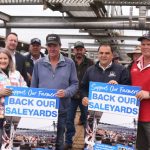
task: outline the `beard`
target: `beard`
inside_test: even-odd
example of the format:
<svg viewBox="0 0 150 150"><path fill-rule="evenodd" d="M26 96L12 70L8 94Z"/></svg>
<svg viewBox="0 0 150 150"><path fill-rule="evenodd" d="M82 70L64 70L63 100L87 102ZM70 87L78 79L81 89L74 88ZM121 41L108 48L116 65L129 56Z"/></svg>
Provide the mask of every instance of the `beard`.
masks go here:
<svg viewBox="0 0 150 150"><path fill-rule="evenodd" d="M83 57L83 55L79 54L77 54L76 57L78 59L82 59Z"/></svg>

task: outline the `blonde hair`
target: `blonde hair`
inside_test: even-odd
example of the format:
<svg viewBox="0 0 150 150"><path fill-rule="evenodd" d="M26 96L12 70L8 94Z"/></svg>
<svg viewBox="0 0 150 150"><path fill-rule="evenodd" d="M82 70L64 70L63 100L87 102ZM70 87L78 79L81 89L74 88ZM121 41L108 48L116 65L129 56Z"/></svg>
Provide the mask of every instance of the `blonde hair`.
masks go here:
<svg viewBox="0 0 150 150"><path fill-rule="evenodd" d="M0 54L3 53L7 55L9 59L9 63L7 68L11 71L14 72L15 70L15 66L10 52L8 52L10 51L5 48L1 48L0 46Z"/></svg>

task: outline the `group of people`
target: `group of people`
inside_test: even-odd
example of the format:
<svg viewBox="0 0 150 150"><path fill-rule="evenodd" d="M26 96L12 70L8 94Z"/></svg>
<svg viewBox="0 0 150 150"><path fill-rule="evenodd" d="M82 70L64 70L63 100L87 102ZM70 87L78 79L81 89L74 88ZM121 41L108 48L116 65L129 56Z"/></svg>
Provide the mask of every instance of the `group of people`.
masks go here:
<svg viewBox="0 0 150 150"><path fill-rule="evenodd" d="M5 48L0 48L0 96L1 100L0 105L0 146L2 145L3 133L3 129L6 123L7 117L4 116L4 97L12 94L12 91L5 87L9 85L39 88L58 89L56 94L60 99L60 105L58 115L57 131L56 150L66 150L72 148L73 141L73 137L75 134L75 129L74 122L77 108L79 107L81 111L81 115L78 124L86 126L86 122L88 101L89 83L90 81L107 83L112 84L118 84L140 86L142 90L135 96L141 101L140 106L137 139L136 145L138 150L150 150L150 83L150 34L143 35L138 39L141 43L141 56L132 62L129 69L113 61L113 53L114 51L109 43L104 43L99 46L98 51L98 61L95 63L90 59L85 56L86 50L83 43L79 41L74 44L74 50L73 48L74 55L72 59L68 58L61 54L60 50L61 48L61 38L56 34L48 34L46 37L46 48L48 52L46 56L40 52L41 46L41 40L37 38L32 39L29 48L29 54L24 57L16 51L18 42L18 37L16 33L10 33L6 36L5 43ZM16 122L20 119L16 116L13 121Z"/></svg>
<svg viewBox="0 0 150 150"><path fill-rule="evenodd" d="M82 81L83 88L82 89L84 95L83 96L82 102L84 106L88 105L88 86L89 81L106 82L112 84L125 84L135 86L139 86L141 87L141 91L136 94L137 99L141 100L140 101L138 124L137 136L136 145L137 150L150 150L150 108L149 110L150 104L150 74L150 35L149 33L144 35L137 39L141 42L140 46L142 55L138 58L134 59L132 63L129 68L131 68L129 70L125 68L115 64L112 61L113 56L112 55L112 50L110 46L106 45L101 45L99 48L99 55L98 53L99 58L99 62L93 66L87 69ZM134 54L139 54L138 52Z"/></svg>

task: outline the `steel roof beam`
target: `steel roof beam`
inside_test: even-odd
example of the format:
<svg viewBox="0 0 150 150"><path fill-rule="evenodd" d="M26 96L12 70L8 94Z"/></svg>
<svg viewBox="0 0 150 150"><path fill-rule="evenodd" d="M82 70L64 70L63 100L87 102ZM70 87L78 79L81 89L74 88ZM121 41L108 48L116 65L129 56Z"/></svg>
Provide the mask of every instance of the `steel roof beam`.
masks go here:
<svg viewBox="0 0 150 150"><path fill-rule="evenodd" d="M0 5L42 5L45 0L17 0L19 1L16 0L12 0L14 1L10 0L12 1L8 0L0 0Z"/></svg>
<svg viewBox="0 0 150 150"><path fill-rule="evenodd" d="M85 47L88 52L90 51L93 52L93 51L97 52L97 48L99 47L92 48L94 47ZM134 50L134 46L129 47L131 48L127 47L129 48L123 48L122 50L122 48L119 50L123 51L127 51L125 52Z"/></svg>
<svg viewBox="0 0 150 150"><path fill-rule="evenodd" d="M138 39L138 37L141 37L139 36L131 36L121 35L113 36L103 35L99 35L93 34L93 36L99 39L110 40L134 40L134 41Z"/></svg>
<svg viewBox="0 0 150 150"><path fill-rule="evenodd" d="M124 47L129 48L127 47L132 48L136 48L134 47L138 45L136 44L111 44L113 48L114 47L119 46L119 48L124 49ZM85 47L88 47L86 48L91 47L99 47L100 43L84 43ZM73 46L75 44L73 43L68 43Z"/></svg>
<svg viewBox="0 0 150 150"><path fill-rule="evenodd" d="M82 33L88 33L86 32L95 33L100 33L104 35L105 34L106 36L107 32L106 34L107 30L103 29L80 29L79 32Z"/></svg>
<svg viewBox="0 0 150 150"><path fill-rule="evenodd" d="M51 28L66 29L70 28L71 29L94 29L92 28L99 29L116 29L120 30L120 29L137 30L150 30L150 22L146 22L145 25L145 27L141 28L139 27L139 23L137 22L132 22L132 25L128 24L130 23L126 21L110 22L111 21L103 22L68 22L64 20L63 22L45 22L39 19L40 20L34 21L36 20L25 21L25 20L21 22L16 20L11 21L4 24L5 23L0 23L0 28L39 28L37 29L44 28Z"/></svg>
<svg viewBox="0 0 150 150"><path fill-rule="evenodd" d="M148 0L138 0L134 1L128 0L98 0L101 2L105 5L117 5L121 6L119 5L126 6L150 6L150 1ZM11 2L7 0L1 0L0 3L0 5L41 5L45 2L52 3L66 3L69 1L67 0L56 0L58 1L50 0L46 0L48 1L42 0L32 0L24 1L26 0L11 1ZM70 3L79 4L83 4L82 0L79 0L76 2L72 0L70 0ZM93 1L91 0L86 0L85 2L84 0L84 4L88 4Z"/></svg>
<svg viewBox="0 0 150 150"><path fill-rule="evenodd" d="M90 3L90 6L98 18L101 17L107 16L107 12L104 5L103 6L102 2L95 0L94 1Z"/></svg>
<svg viewBox="0 0 150 150"><path fill-rule="evenodd" d="M86 21L88 22L82 22L85 18L81 21L81 19L77 19L68 17L62 18L64 17L52 17L34 16L31 17L27 16L23 16L25 17L19 16L11 16L10 22L9 22L5 24L1 23L0 26L0 28L6 27L11 28L63 28L61 29L70 28L84 29L82 28L89 29L94 29L92 28L99 29L130 29L141 30L143 29L141 28L139 28L138 21L137 19L137 22L132 21L132 27L129 23L129 21L125 21L111 22L111 21L109 18L108 20L104 22L100 19L98 19L86 18ZM143 28L144 29L150 29L149 23L146 23L145 28ZM147 22L149 21L147 17Z"/></svg>
<svg viewBox="0 0 150 150"><path fill-rule="evenodd" d="M60 38L65 39L92 39L94 38L89 35L69 35L63 34L59 34Z"/></svg>
<svg viewBox="0 0 150 150"><path fill-rule="evenodd" d="M148 0L138 0L134 1L128 0L99 0L105 5L117 5L121 6L119 5L124 6L150 6L150 1Z"/></svg>
<svg viewBox="0 0 150 150"><path fill-rule="evenodd" d="M54 11L66 12L71 11L94 11L88 6L63 6L63 5L59 3L60 4L57 4L53 5L53 7L49 4L48 3L48 7Z"/></svg>
<svg viewBox="0 0 150 150"><path fill-rule="evenodd" d="M10 16L9 15L4 13L0 11L0 20L7 21L7 22L10 21Z"/></svg>
<svg viewBox="0 0 150 150"><path fill-rule="evenodd" d="M93 39L93 36L96 38L96 39L111 40L134 40L134 41L138 39L140 36L124 36L126 35L121 36L121 35L116 36L112 37L114 36L102 35L92 35L92 36L88 35L71 35L63 34L59 34L59 36L63 39Z"/></svg>
<svg viewBox="0 0 150 150"><path fill-rule="evenodd" d="M25 22L30 21L31 23L34 22L66 22L64 21L69 22L84 22L85 20L91 22L110 22L125 21L129 21L129 16L125 16L111 17L103 17L99 18L89 17L78 17L74 18L70 17L50 16L22 16L24 17L20 16L10 16L8 15L12 19L9 21L14 22L12 21L17 22ZM139 16L132 16L132 21L139 21ZM147 15L146 19L149 23L150 21L150 16L149 18ZM7 17L7 14L5 14L6 15Z"/></svg>

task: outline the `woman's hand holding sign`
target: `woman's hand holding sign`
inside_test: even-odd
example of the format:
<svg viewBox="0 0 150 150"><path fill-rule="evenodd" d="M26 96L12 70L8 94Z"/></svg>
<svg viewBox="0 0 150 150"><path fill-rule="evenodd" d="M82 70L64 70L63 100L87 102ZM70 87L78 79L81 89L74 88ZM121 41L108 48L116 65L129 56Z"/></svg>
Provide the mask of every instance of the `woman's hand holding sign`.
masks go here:
<svg viewBox="0 0 150 150"><path fill-rule="evenodd" d="M0 97L7 96L11 95L12 94L12 90L7 88L1 88L0 91Z"/></svg>

